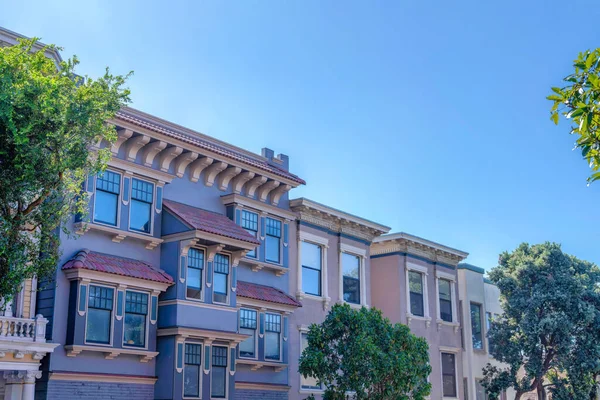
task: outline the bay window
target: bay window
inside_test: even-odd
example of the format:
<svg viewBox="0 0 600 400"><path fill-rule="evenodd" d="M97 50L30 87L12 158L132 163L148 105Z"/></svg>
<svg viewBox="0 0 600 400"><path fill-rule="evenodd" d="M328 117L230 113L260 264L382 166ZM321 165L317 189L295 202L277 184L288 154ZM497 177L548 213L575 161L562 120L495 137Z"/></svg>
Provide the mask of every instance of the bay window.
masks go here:
<svg viewBox="0 0 600 400"><path fill-rule="evenodd" d="M99 173L96 178L94 213L93 218L94 222L98 222L114 226L117 226L118 216L118 207L121 183L121 174L106 170L103 173Z"/></svg>
<svg viewBox="0 0 600 400"><path fill-rule="evenodd" d="M228 347L214 346L212 348L211 396L213 398L226 398L227 392L226 385L227 387L227 359Z"/></svg>
<svg viewBox="0 0 600 400"><path fill-rule="evenodd" d="M424 317L424 295L423 274L415 271L409 271L408 274L409 281L410 303L410 313L415 316Z"/></svg>
<svg viewBox="0 0 600 400"><path fill-rule="evenodd" d="M242 210L242 227L251 235L256 238L258 235L258 214L246 210ZM257 254L256 249L254 249L245 254L249 257L256 258Z"/></svg>
<svg viewBox="0 0 600 400"><path fill-rule="evenodd" d="M130 291L126 291L125 317L124 326L124 337L123 344L128 346L145 347L146 343L146 325L148 310L148 294Z"/></svg>
<svg viewBox="0 0 600 400"><path fill-rule="evenodd" d="M216 254L214 258L213 265L214 272L213 275L213 283L214 287L213 294L213 301L219 303L227 303L228 297L229 273L229 257L225 255L221 254Z"/></svg>
<svg viewBox="0 0 600 400"><path fill-rule="evenodd" d="M354 254L342 253L343 284L343 300L349 303L360 304L360 258Z"/></svg>
<svg viewBox="0 0 600 400"><path fill-rule="evenodd" d="M266 218L265 247L266 261L277 263L281 263L281 237L282 225L281 221L270 218Z"/></svg>
<svg viewBox="0 0 600 400"><path fill-rule="evenodd" d="M265 359L279 361L281 358L281 316L276 314L271 314L267 313L265 316Z"/></svg>
<svg viewBox="0 0 600 400"><path fill-rule="evenodd" d="M192 248L188 250L187 263L186 293L186 298L201 299L202 297L203 280L204 260L204 251Z"/></svg>
<svg viewBox="0 0 600 400"><path fill-rule="evenodd" d="M321 275L322 265L322 247L313 243L302 241L301 246L302 274L302 291L307 294L318 296L322 295Z"/></svg>
<svg viewBox="0 0 600 400"><path fill-rule="evenodd" d="M239 344L239 356L245 358L256 358L256 340L257 318L257 312L254 310L240 309L240 333L244 334L251 336Z"/></svg>
<svg viewBox="0 0 600 400"><path fill-rule="evenodd" d="M112 319L114 299L114 289L100 286L89 285L88 305L86 327L86 342L98 344L111 344L111 339Z"/></svg>
<svg viewBox="0 0 600 400"><path fill-rule="evenodd" d="M153 194L154 184L134 178L132 180L132 187L130 211L130 229L146 233L150 233L151 229L151 222L153 198Z"/></svg>
<svg viewBox="0 0 600 400"><path fill-rule="evenodd" d="M185 346L184 379L184 397L198 398L201 397L201 357L202 345L198 344L186 343Z"/></svg>
<svg viewBox="0 0 600 400"><path fill-rule="evenodd" d="M452 303L452 292L451 288L452 282L446 279L438 279L439 296L440 318L444 321L449 322L453 322Z"/></svg>

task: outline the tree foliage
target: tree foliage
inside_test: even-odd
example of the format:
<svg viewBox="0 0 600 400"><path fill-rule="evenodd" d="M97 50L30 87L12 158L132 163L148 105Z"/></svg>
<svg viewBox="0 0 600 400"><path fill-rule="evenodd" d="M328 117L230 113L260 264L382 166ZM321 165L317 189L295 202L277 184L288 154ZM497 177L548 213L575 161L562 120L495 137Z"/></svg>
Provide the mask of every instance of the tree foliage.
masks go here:
<svg viewBox="0 0 600 400"><path fill-rule="evenodd" d="M341 305L334 305L323 323L319 325L311 325L308 334L308 347L303 351L299 365L299 372L306 377L315 377L325 388L323 400L341 400L346 398L348 392L353 392L353 399L387 400L423 399L430 393L430 387L427 378L431 371L429 363L428 344L424 339L411 334L407 326L399 324L392 325L379 310L363 308L354 311L348 304Z"/></svg>
<svg viewBox="0 0 600 400"><path fill-rule="evenodd" d="M104 139L110 143L116 139L116 132L104 122L111 117L124 105L129 102L129 91L124 87L127 77L111 75L108 69L100 79L80 78L74 71L78 61L76 57L60 63L58 69L54 60L45 56L46 50L58 50L54 45L36 51L34 47L37 39L21 41L18 45L0 48L0 277L0 297L10 298L23 280L33 276L43 277L55 269L59 253L59 239L57 233L66 217L74 213L84 213L87 201L81 190L85 177L103 169L110 156L107 150L95 151L93 146Z"/></svg>
<svg viewBox="0 0 600 400"><path fill-rule="evenodd" d="M506 365L501 367L488 364L484 370L484 386L490 397L497 398L501 391L509 387L515 388L517 400L525 393L534 390L543 398L552 393L552 399L588 399L595 392L594 381L600 366L600 269L593 264L576 258L562 252L560 245L553 243L545 243L538 245L521 244L514 252L501 254L498 266L490 271L490 278L500 289L503 312L502 316L494 320L488 335L492 357Z"/></svg>
<svg viewBox="0 0 600 400"><path fill-rule="evenodd" d="M564 78L565 87L552 87L553 94L546 98L552 101L551 120L558 124L560 119L559 115L563 115L571 124L571 134L578 135L575 146L581 150L583 156L588 162L593 172L587 182L592 182L600 179L600 66L600 49L580 53L573 63L574 73Z"/></svg>

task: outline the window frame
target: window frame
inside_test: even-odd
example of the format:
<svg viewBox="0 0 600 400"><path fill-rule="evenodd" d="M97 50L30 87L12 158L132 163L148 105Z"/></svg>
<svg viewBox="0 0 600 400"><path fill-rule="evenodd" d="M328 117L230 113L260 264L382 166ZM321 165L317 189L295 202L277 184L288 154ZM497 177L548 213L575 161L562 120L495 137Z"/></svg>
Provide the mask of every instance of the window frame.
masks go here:
<svg viewBox="0 0 600 400"><path fill-rule="evenodd" d="M273 216L265 216L265 231L263 232L264 242L264 262L277 265L282 265L283 261L283 241L284 221L278 218L274 218ZM273 237L277 238L276 236L270 235L268 233L268 228L267 226L268 220L277 221L280 225L280 235L278 239L279 246L278 251L279 261L269 260L268 257L268 252L267 237Z"/></svg>
<svg viewBox="0 0 600 400"><path fill-rule="evenodd" d="M94 190L93 192L94 196L93 211L91 217L93 223L110 227L119 228L121 219L121 212L123 189L123 173L115 170L111 168L107 168L104 172L110 172L119 175L119 192L117 195L116 223L115 225L110 224L106 222L100 221L95 219L95 215L97 206L97 195L98 187L97 180L99 174L94 174Z"/></svg>
<svg viewBox="0 0 600 400"><path fill-rule="evenodd" d="M271 312L265 312L264 323L265 324L264 331L264 352L263 357L265 361L278 362L282 362L283 356L283 324L284 322L282 314ZM267 358L266 353L267 355L267 332L274 332L278 333L279 355L278 359L271 358ZM267 315L275 316L279 318L279 332L270 330L267 330Z"/></svg>
<svg viewBox="0 0 600 400"><path fill-rule="evenodd" d="M151 293L140 290L126 288L122 291L124 291L123 317L122 319L123 323L122 336L122 347L127 348L142 349L147 350L149 342L149 329L151 313ZM132 292L139 293L147 295L147 310L145 316L145 331L144 346L140 346L125 344L125 320L127 312L126 310L127 302L127 292ZM141 315L140 313L135 315Z"/></svg>
<svg viewBox="0 0 600 400"><path fill-rule="evenodd" d="M242 317L241 311L247 311L254 312L255 316L255 323L256 325L254 329L254 357L242 356L240 348L242 341L238 346L238 358L242 359L257 360L258 358L258 344L259 318L259 311L254 309L248 308L240 308L239 325L240 323L240 334L242 329L253 329L249 328L242 327L241 321Z"/></svg>
<svg viewBox="0 0 600 400"><path fill-rule="evenodd" d="M116 306L117 297L116 294L116 287L96 282L87 282L87 288L85 312L84 339L84 344L87 345L105 347L114 347L114 329L115 325L114 321ZM88 327L89 309L89 303L91 290L90 290L92 286L107 288L112 290L113 294L112 308L110 311L110 316L109 321L110 325L109 332L109 343L101 343L90 341L88 341L87 336ZM80 290L78 286L78 291ZM81 285L81 282L78 283Z"/></svg>
<svg viewBox="0 0 600 400"><path fill-rule="evenodd" d="M455 326L458 326L459 322L458 315L459 313L457 307L458 304L456 290L456 285L457 279L456 275L448 273L441 271L436 271L436 285L437 315L437 319L438 323ZM445 280L450 282L450 289L452 321L448 321L442 320L441 315L441 308L440 287L439 283L440 279Z"/></svg>
<svg viewBox="0 0 600 400"><path fill-rule="evenodd" d="M471 347L473 351L478 352L482 352L486 351L485 346L484 328L483 311L483 305L480 303L470 301L469 304L469 318L470 322L471 342ZM472 309L473 306L476 306L479 310L479 318L481 341L481 347L475 347L473 326Z"/></svg>
<svg viewBox="0 0 600 400"><path fill-rule="evenodd" d="M410 270L408 273L408 280L407 282L408 286L409 306L408 304L409 310L409 314L413 317L421 318L425 318L427 313L425 303L425 281L423 273L418 271ZM415 314L412 308L412 294L421 295L421 306L423 311L423 315ZM412 291L410 285L411 281L410 276L414 274L419 275L421 282L421 288L422 292L420 293Z"/></svg>
<svg viewBox="0 0 600 400"><path fill-rule="evenodd" d="M241 227L256 238L258 239L260 235L260 213L256 211L252 211L248 209L242 208L240 215L240 227ZM252 214L256 216L256 231L245 227L244 224L244 213ZM250 252L244 256L253 259L259 259L259 254L260 246L256 246L254 250L254 255L250 255ZM253 234L248 231L255 232ZM266 257L266 251L265 253L265 259Z"/></svg>
<svg viewBox="0 0 600 400"><path fill-rule="evenodd" d="M205 349L203 343L197 342L183 342L184 346L182 378L182 399L202 399L203 379L203 353ZM199 391L198 389L199 394L197 397L189 396L185 396L185 369L187 364L186 361L186 351L187 345L196 345L200 347L200 360L199 369L198 373L199 373L198 381L199 387ZM195 364L189 364L192 365L197 365Z"/></svg>
<svg viewBox="0 0 600 400"><path fill-rule="evenodd" d="M128 231L143 235L153 236L154 228L154 219L156 199L156 189L157 185L154 181L138 176L131 176L130 181L129 194ZM151 184L153 189L152 196L152 202L148 204L150 204L150 214L149 218L150 225L149 232L139 230L131 228L131 218L133 206L133 202L136 201L147 203L141 200L133 199L133 181L135 180L142 181Z"/></svg>
<svg viewBox="0 0 600 400"><path fill-rule="evenodd" d="M416 319L429 321L431 320L429 306L429 297L428 293L429 289L428 281L429 275L429 268L426 266L424 266L407 261L405 269L405 278L406 284L405 288L406 292L406 311L408 319ZM419 316L412 314L410 299L410 289L409 272L411 271L417 272L421 273L423 282L424 316Z"/></svg>
<svg viewBox="0 0 600 400"><path fill-rule="evenodd" d="M458 352L450 349L441 349L440 353L440 369L441 385L442 399L458 399L459 397L458 369L457 364L457 358ZM443 361L443 355L445 354L452 355L454 363L454 376L455 396L446 396L444 393L444 375L450 375L448 374L444 374Z"/></svg>
<svg viewBox="0 0 600 400"><path fill-rule="evenodd" d="M299 388L299 393L311 393L320 394L324 392L323 384L320 382L319 388L307 386L303 385L303 379L305 379L302 374L298 373L300 381ZM308 327L301 327L299 330L300 336L299 334L300 346L300 357L303 351L302 345L303 346L303 337L308 335Z"/></svg>
<svg viewBox="0 0 600 400"><path fill-rule="evenodd" d="M217 253L214 257L212 263L212 290L212 300L213 304L226 305L230 304L231 291L230 286L231 275L232 271L231 258L230 254L222 253ZM226 275L226 280L225 284L226 288L226 302L215 301L215 293L223 294L215 291L215 274L221 274ZM228 273L226 274L219 272L215 272L215 259L220 255L226 257L228 261Z"/></svg>
<svg viewBox="0 0 600 400"><path fill-rule="evenodd" d="M367 253L367 249L354 246L344 243L340 243L339 260L339 295L342 302L348 304L352 307L358 308L367 304L366 267ZM358 280L359 296L359 303L349 302L344 299L344 282L343 255L345 254L356 257L358 260L359 276Z"/></svg>
<svg viewBox="0 0 600 400"><path fill-rule="evenodd" d="M206 256L207 252L205 248L197 247L190 247L187 252L186 257L186 263L185 286L185 299L188 300L200 302L204 302L205 291L204 287L206 283L206 279L207 261ZM200 251L203 255L203 265L200 274L201 283L200 292L200 298L190 297L188 295L189 269L190 268L197 269L194 267L190 267L189 262L190 250Z"/></svg>
<svg viewBox="0 0 600 400"><path fill-rule="evenodd" d="M229 391L229 376L228 369L231 361L229 355L229 347L221 345L211 345L210 383L210 399L228 399ZM219 396L213 396L213 382L214 384L213 374L215 366L214 363L214 352L215 348L222 348L226 349L225 353L226 361L226 366L217 366L225 369L225 385L224 390L225 388L225 394L223 397Z"/></svg>
<svg viewBox="0 0 600 400"><path fill-rule="evenodd" d="M300 273L302 276L302 281L304 281L304 275L303 273L305 268L309 269L313 271L319 271L319 294L312 293L304 291L304 287L301 285L301 290L303 294L317 298L321 298L324 297L324 281L323 277L324 263L324 246L315 242L307 240L301 240L301 246L299 250L299 257L301 261L300 266ZM303 261L302 252L302 243L304 242L316 246L320 249L320 271L310 266L305 265Z"/></svg>

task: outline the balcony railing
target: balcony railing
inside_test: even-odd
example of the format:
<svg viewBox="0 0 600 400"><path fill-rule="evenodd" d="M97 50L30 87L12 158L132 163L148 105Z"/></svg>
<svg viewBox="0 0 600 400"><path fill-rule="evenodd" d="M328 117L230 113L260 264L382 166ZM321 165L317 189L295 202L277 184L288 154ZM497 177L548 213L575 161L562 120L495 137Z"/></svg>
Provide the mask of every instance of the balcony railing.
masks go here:
<svg viewBox="0 0 600 400"><path fill-rule="evenodd" d="M19 318L7 316L0 316L0 340L38 342L46 342L45 336L47 320L43 316L38 314L35 319L25 318Z"/></svg>

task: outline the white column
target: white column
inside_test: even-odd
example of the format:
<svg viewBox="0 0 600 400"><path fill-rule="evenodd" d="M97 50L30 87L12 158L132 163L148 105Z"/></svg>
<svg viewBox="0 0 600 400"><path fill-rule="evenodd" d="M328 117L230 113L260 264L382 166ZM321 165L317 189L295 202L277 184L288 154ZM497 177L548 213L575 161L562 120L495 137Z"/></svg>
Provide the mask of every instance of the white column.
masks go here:
<svg viewBox="0 0 600 400"><path fill-rule="evenodd" d="M4 371L5 387L5 391L4 400L22 400L23 380L24 374L20 371Z"/></svg>
<svg viewBox="0 0 600 400"><path fill-rule="evenodd" d="M10 300L6 302L2 300L2 304L4 316L8 317L12 317L13 316L12 309L12 300Z"/></svg>
<svg viewBox="0 0 600 400"><path fill-rule="evenodd" d="M36 379L41 378L42 372L40 371L31 370L24 373L24 382L22 392L22 400L34 400L35 394L35 383Z"/></svg>

